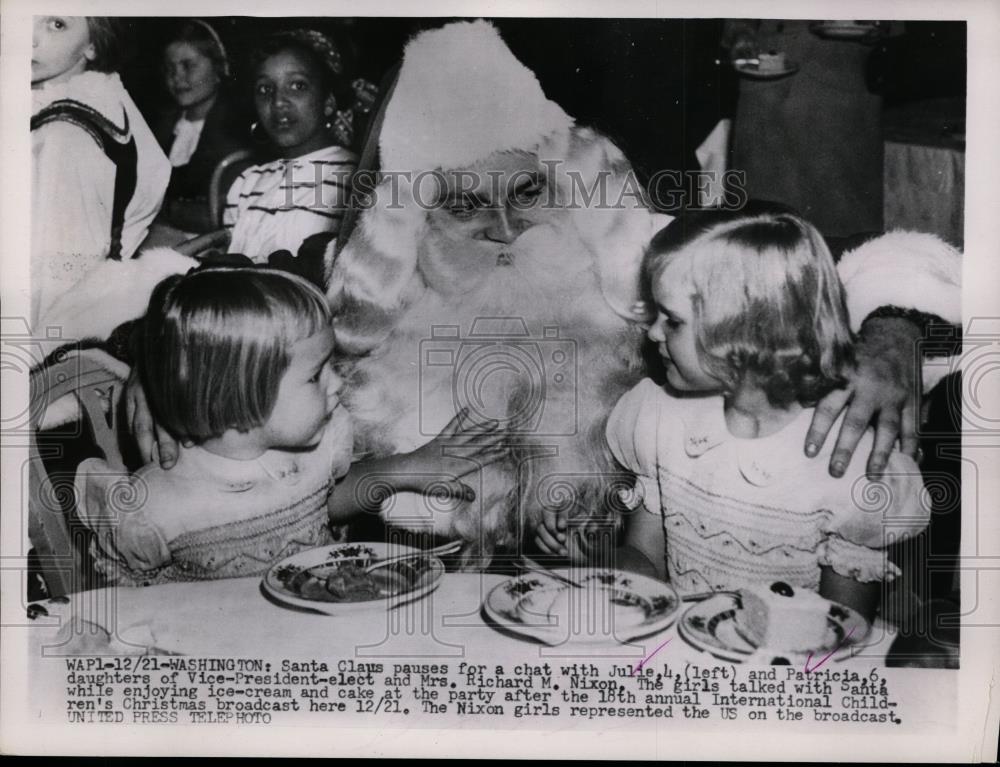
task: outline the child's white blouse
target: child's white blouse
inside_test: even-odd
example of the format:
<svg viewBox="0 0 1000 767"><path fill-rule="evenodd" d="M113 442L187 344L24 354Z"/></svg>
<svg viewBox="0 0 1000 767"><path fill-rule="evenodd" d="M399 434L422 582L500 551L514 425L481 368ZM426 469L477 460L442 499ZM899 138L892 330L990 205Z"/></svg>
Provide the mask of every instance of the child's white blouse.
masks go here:
<svg viewBox="0 0 1000 767"><path fill-rule="evenodd" d="M838 573L865 582L896 577L898 570L887 558L884 549L889 543L915 535L926 527L930 517L919 468L911 458L894 451L881 481L868 481L864 467L874 439L870 430L861 441L843 478L835 479L826 472L835 441L831 438L817 457L810 459L803 454L805 439L814 410L805 408L797 419L776 433L756 440L733 437L726 426L722 396L676 398L647 378L620 399L610 417L607 429L608 443L618 462L638 476L637 489L647 510L662 517L666 546L666 565L672 582L681 593L739 588L750 584L780 581L817 590L821 565L831 565Z"/></svg>
<svg viewBox="0 0 1000 767"><path fill-rule="evenodd" d="M259 263L266 263L270 253L283 249L296 255L303 241L311 235L323 232L337 233L349 200L350 180L356 166L356 156L350 150L333 145L292 160L283 159L252 167L243 172L228 191L223 224L233 232L229 252L242 254Z"/></svg>
<svg viewBox="0 0 1000 767"><path fill-rule="evenodd" d="M32 286L34 319L42 318L55 299L72 288L80 278L107 256L111 241L111 222L116 168L89 132L67 121L55 120L32 131ZM121 258L131 258L147 235L150 224L160 209L172 168L148 126L116 74L87 71L61 83L48 84L32 90L33 115L57 101L68 99L91 107L119 128L127 126L137 148L136 189L126 209L121 240Z"/></svg>
<svg viewBox="0 0 1000 767"><path fill-rule="evenodd" d="M340 531L329 527L326 499L336 480L349 470L353 442L351 420L343 406L336 411L315 449L298 451L271 450L254 460L235 460L212 454L199 447L181 447L177 465L166 471L153 461L133 475L112 472L102 459L91 458L80 464L75 482L80 520L97 534L92 549L96 567L114 584L138 585L259 575L272 563L301 550L333 543Z"/></svg>

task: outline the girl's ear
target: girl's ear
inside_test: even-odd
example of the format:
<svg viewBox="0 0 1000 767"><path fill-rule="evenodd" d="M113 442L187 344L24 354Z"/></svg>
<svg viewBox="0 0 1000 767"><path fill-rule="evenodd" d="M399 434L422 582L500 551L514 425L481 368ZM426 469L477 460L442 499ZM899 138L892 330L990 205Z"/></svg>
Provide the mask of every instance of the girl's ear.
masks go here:
<svg viewBox="0 0 1000 767"><path fill-rule="evenodd" d="M87 47L84 50L84 56L88 62L92 62L97 58L96 48L93 43L89 43Z"/></svg>

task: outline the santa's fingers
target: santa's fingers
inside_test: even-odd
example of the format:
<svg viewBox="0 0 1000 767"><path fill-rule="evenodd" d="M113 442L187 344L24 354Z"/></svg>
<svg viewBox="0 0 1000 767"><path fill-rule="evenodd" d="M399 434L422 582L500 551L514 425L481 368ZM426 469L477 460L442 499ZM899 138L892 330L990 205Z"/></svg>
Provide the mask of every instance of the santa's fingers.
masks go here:
<svg viewBox="0 0 1000 767"><path fill-rule="evenodd" d="M563 542L549 530L541 525L535 532L534 542L537 548L544 553L552 555L565 557L569 554Z"/></svg>
<svg viewBox="0 0 1000 767"><path fill-rule="evenodd" d="M440 478L427 482L424 486L420 488L420 492L425 495L429 495L440 499L449 498L455 499L467 502L473 502L476 498L476 493L470 486L454 478Z"/></svg>
<svg viewBox="0 0 1000 767"><path fill-rule="evenodd" d="M506 431L499 429L499 422L495 420L474 423L467 420L462 423L459 430L449 436L449 444L462 444L471 442L496 443L506 438Z"/></svg>
<svg viewBox="0 0 1000 767"><path fill-rule="evenodd" d="M568 552L565 545L566 539L566 526L565 515L560 509L543 508L540 523L535 530L535 544L546 553L562 556L566 556Z"/></svg>
<svg viewBox="0 0 1000 767"><path fill-rule="evenodd" d="M451 455L472 458L477 458L481 456L492 455L498 453L502 455L508 453L509 447L504 434L495 434L493 435L485 435L479 439L447 444L443 449Z"/></svg>
<svg viewBox="0 0 1000 767"><path fill-rule="evenodd" d="M509 454L505 448L496 448L474 454L465 454L458 456L451 456L447 466L453 476L464 477L479 471L483 468L506 458Z"/></svg>
<svg viewBox="0 0 1000 767"><path fill-rule="evenodd" d="M469 407L463 407L451 419L440 432L439 437L453 437L462 432L467 426L467 418L469 411Z"/></svg>

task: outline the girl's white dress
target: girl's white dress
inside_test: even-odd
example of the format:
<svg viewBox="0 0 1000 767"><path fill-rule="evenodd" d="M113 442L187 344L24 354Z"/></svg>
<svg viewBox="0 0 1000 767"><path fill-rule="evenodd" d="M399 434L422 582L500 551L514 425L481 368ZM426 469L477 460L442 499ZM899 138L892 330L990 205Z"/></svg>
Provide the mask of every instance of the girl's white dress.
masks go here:
<svg viewBox="0 0 1000 767"><path fill-rule="evenodd" d="M112 239L111 226L116 168L90 132L67 120L52 120L32 131L32 316L36 324L57 298L71 290L87 272L107 258ZM95 111L136 143L136 181L133 195L127 205L120 237L122 260L133 257L160 208L172 168L148 126L117 74L87 71L61 83L48 84L32 90L33 117L56 102L68 100Z"/></svg>
<svg viewBox="0 0 1000 767"><path fill-rule="evenodd" d="M330 146L291 160L282 159L249 168L240 175L228 191L223 224L233 231L229 251L245 255L258 263L266 263L269 255L275 251L285 249L296 255L304 239L312 235L323 232L337 233L349 201L350 180L357 163L355 154L341 146Z"/></svg>
<svg viewBox="0 0 1000 767"><path fill-rule="evenodd" d="M302 550L339 541L345 530L330 527L326 500L336 480L349 470L353 440L350 416L342 406L335 412L319 444L311 450L293 451L271 450L254 460L235 460L212 454L199 447L181 447L178 463L168 472L155 461L131 475L113 471L103 459L91 458L80 464L75 482L80 520L95 533L91 551L96 567L111 583L135 586L258 575L266 571L272 563Z"/></svg>
<svg viewBox="0 0 1000 767"><path fill-rule="evenodd" d="M817 590L821 565L829 565L840 574L864 582L894 578L899 570L886 558L886 545L916 535L928 525L930 511L917 464L910 458L894 451L881 481L868 481L864 466L873 441L871 430L864 436L844 477L836 480L826 473L834 442L831 438L817 457L809 459L802 453L813 410L807 409L781 431L758 440L733 437L726 426L722 396L677 398L646 378L619 400L606 426L609 446L619 463L638 476L637 491L644 505L634 512L660 515L666 543L665 559L670 580L680 593L738 589L753 583L782 582Z"/></svg>

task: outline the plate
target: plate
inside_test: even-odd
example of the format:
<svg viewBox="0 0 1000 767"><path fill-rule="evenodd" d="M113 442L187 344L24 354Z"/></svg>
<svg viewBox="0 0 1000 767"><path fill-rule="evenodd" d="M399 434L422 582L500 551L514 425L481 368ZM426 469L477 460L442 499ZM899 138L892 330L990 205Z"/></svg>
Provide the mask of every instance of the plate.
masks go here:
<svg viewBox="0 0 1000 767"><path fill-rule="evenodd" d="M832 20L811 23L809 27L810 31L824 38L844 40L856 40L873 39L881 35L881 29L872 23L868 23L845 20Z"/></svg>
<svg viewBox="0 0 1000 767"><path fill-rule="evenodd" d="M755 661L767 664L789 662L789 658L799 659L807 657L808 653L755 647L738 633L735 627L734 617L741 607L739 597L730 593L720 593L693 605L681 617L678 628L681 636L697 649L708 652L719 659L735 662ZM853 654L853 650L863 645L871 630L871 626L860 614L848 607L831 602L827 617L832 633L832 640L823 647L814 648L813 653L825 653L833 651L832 659L840 660Z"/></svg>
<svg viewBox="0 0 1000 767"><path fill-rule="evenodd" d="M438 586L445 569L440 559L432 555L397 562L373 571L375 578L371 585L378 588L379 595L360 598L356 601L330 601L337 599L326 587L328 577L336 574L347 575L352 571L346 568L364 568L380 559L420 551L415 548L402 545L372 542L330 545L302 551L273 565L264 576L262 586L266 593L284 604L337 615L375 609L387 609L425 596Z"/></svg>
<svg viewBox="0 0 1000 767"><path fill-rule="evenodd" d="M664 630L672 624L677 616L680 600L672 586L639 574L611 569L561 569L553 572L572 578L584 587L579 589L535 573L526 573L498 584L488 594L483 606L484 612L502 629L552 645L568 643L593 644L623 643Z"/></svg>
<svg viewBox="0 0 1000 767"><path fill-rule="evenodd" d="M758 64L734 64L734 68L736 72L744 76L754 79L766 80L779 79L794 74L799 70L799 66L795 62L786 61L785 68L781 70L761 71Z"/></svg>

